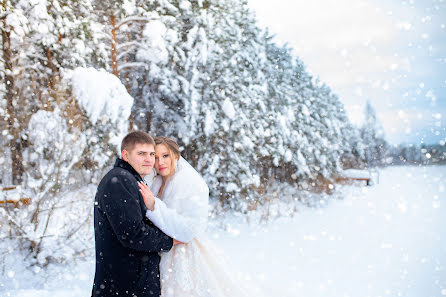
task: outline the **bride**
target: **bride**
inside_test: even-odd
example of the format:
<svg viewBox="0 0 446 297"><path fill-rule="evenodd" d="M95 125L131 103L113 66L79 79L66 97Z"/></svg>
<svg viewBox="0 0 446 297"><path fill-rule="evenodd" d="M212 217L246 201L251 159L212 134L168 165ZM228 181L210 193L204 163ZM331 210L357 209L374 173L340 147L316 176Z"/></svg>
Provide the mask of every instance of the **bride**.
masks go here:
<svg viewBox="0 0 446 297"><path fill-rule="evenodd" d="M236 274L225 261L224 257L206 237L205 232L207 223L209 190L204 180L192 166L181 157L178 145L173 139L166 137L155 137L155 169L158 175L154 178L151 189L143 183L139 183L140 189L146 205L148 209L146 215L152 222L166 234L183 244L175 245L169 252L162 255L160 265L161 297L227 297L242 297L259 296L256 288L248 288L246 282L236 281Z"/></svg>

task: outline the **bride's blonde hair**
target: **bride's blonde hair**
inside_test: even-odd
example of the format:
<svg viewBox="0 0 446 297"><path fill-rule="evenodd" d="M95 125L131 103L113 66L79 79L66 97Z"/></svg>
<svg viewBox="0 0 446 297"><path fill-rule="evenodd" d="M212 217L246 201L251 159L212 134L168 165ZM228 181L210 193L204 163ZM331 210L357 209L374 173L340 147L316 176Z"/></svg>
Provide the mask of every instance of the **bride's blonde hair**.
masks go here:
<svg viewBox="0 0 446 297"><path fill-rule="evenodd" d="M171 171L169 175L169 176L173 176L175 174L176 168L176 164L177 160L179 160L180 156L180 152L178 143L176 141L169 137L162 136L158 136L154 138L154 140L156 145L162 144L166 146L166 147L169 151L169 154L172 161L171 167Z"/></svg>

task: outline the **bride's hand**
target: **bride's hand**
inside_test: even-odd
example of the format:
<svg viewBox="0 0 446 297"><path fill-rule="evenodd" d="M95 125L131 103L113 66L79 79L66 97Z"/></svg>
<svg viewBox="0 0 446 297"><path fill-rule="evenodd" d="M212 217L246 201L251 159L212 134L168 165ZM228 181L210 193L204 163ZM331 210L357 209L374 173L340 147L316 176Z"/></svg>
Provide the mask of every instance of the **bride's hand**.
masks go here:
<svg viewBox="0 0 446 297"><path fill-rule="evenodd" d="M140 191L144 200L144 202L147 208L152 211L154 210L155 202L155 198L153 194L149 188L146 184L142 182L138 182L138 185L140 189Z"/></svg>
<svg viewBox="0 0 446 297"><path fill-rule="evenodd" d="M184 242L179 241L175 239L173 239L173 244L174 246L180 244L184 244Z"/></svg>

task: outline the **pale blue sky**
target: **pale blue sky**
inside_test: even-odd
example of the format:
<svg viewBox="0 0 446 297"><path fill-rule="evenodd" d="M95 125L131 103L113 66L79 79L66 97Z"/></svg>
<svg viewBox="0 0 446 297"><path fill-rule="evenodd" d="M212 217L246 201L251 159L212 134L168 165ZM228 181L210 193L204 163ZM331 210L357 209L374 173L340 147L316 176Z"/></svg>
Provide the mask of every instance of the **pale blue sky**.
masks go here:
<svg viewBox="0 0 446 297"><path fill-rule="evenodd" d="M387 140L393 144L404 142L409 143L435 143L446 142L446 0L419 1L369 0L360 1L356 0L248 0L251 8L255 11L261 26L269 28L276 36L276 41L280 43L288 43L306 64L309 70L329 85L345 105L350 118L356 125L361 122L365 100L369 100L375 109L384 129Z"/></svg>

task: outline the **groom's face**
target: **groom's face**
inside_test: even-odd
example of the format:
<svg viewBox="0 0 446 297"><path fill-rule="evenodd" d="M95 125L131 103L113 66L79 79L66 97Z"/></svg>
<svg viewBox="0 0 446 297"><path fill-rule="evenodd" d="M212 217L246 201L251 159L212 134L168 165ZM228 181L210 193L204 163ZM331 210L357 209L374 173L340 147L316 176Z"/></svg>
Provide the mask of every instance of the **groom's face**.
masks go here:
<svg viewBox="0 0 446 297"><path fill-rule="evenodd" d="M136 144L132 150L128 151L124 149L122 152L122 159L130 164L143 179L145 175L148 175L152 171L155 160L155 150L153 144Z"/></svg>

